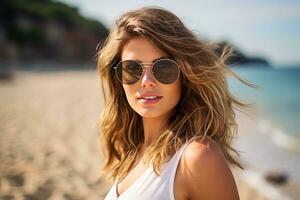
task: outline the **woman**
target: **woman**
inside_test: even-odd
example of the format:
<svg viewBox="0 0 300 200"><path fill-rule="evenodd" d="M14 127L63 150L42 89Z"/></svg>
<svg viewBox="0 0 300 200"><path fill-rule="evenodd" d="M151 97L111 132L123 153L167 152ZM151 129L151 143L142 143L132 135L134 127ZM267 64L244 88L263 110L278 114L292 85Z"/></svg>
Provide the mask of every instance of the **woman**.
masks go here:
<svg viewBox="0 0 300 200"><path fill-rule="evenodd" d="M164 200L171 199L182 200L186 199L225 200L240 199L234 179L227 162L241 167L237 160L229 153L237 151L231 147L231 141L236 131L235 113L233 107L241 108L247 105L236 100L229 92L225 77L225 73L230 73L246 84L227 68L224 62L231 52L225 50L221 56L217 56L212 46L200 41L181 21L176 15L164 9L155 7L147 7L126 13L119 19L99 53L98 64L99 75L101 80L105 99L105 106L99 124L105 156L104 174L113 178L114 184L105 199Z"/></svg>

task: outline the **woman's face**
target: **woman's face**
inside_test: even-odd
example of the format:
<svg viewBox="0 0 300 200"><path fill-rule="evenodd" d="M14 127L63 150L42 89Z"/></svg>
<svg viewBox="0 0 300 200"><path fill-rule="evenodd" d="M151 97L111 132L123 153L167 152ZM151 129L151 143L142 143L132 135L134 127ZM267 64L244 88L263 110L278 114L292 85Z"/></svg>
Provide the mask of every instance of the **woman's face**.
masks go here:
<svg viewBox="0 0 300 200"><path fill-rule="evenodd" d="M145 67L144 72L140 80L134 84L128 85L122 84L128 101L133 110L137 113L144 118L159 118L166 119L171 111L176 106L180 99L181 94L181 90L180 79L178 79L174 82L170 84L162 84L156 80L151 72L151 67ZM136 37L130 40L129 40L123 48L121 56L121 60L135 60L144 63L152 63L156 60L160 58L165 58L169 56L166 53L153 44L150 40L144 37Z"/></svg>

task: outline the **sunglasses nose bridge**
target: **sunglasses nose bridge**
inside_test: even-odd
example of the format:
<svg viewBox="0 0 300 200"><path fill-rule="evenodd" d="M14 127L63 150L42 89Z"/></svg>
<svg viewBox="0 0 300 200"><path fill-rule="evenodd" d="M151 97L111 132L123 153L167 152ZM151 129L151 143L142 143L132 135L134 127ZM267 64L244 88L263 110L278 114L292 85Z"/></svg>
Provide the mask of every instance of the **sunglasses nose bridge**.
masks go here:
<svg viewBox="0 0 300 200"><path fill-rule="evenodd" d="M142 85L146 85L150 84L151 85L155 85L156 80L153 74L152 69L153 63L140 63L143 69L143 71L142 75L140 79L141 79Z"/></svg>
<svg viewBox="0 0 300 200"><path fill-rule="evenodd" d="M141 63L139 64L143 67L152 67L153 65L153 63Z"/></svg>
<svg viewBox="0 0 300 200"><path fill-rule="evenodd" d="M152 73L153 63L140 63L140 65L141 65L143 69L143 73L142 76L146 75L145 74L146 69L149 68L150 68L151 75L153 72Z"/></svg>

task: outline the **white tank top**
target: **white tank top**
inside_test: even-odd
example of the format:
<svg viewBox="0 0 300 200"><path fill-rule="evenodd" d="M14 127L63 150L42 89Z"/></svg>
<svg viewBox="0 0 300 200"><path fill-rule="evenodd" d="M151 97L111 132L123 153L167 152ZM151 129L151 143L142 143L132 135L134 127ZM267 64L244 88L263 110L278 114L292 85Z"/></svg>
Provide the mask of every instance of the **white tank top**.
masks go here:
<svg viewBox="0 0 300 200"><path fill-rule="evenodd" d="M174 193L173 189L176 171L179 161L184 150L189 142L187 142L175 153L169 161L162 166L160 176L157 176L154 171L152 166L147 169L141 176L121 194L117 197L117 179L106 196L104 200L174 200Z"/></svg>

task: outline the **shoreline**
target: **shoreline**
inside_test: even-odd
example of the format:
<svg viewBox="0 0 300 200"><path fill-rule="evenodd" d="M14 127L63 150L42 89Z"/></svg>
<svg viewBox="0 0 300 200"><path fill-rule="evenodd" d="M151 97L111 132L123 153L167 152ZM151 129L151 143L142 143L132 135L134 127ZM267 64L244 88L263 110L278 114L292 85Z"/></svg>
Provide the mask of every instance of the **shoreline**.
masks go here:
<svg viewBox="0 0 300 200"><path fill-rule="evenodd" d="M268 123L268 120L261 120L259 123L259 125L260 129L263 134L269 134L273 143L277 145L279 147L294 151L300 152L300 139L297 137L287 133L283 131L279 128L275 127L270 127L270 130L264 130L270 126L265 123ZM269 123L271 123L270 121ZM266 126L268 127L265 127ZM264 132L265 131L267 132Z"/></svg>
<svg viewBox="0 0 300 200"><path fill-rule="evenodd" d="M247 169L246 171L242 172L238 172L237 170L233 170L234 175L239 189L239 185L239 184L244 185L241 187L246 187L248 188L246 192L242 192L240 195L242 200L243 199L247 199L254 198L256 198L252 196L258 196L256 197L262 200L294 200L283 192L279 190L274 186L269 183L264 179L262 174L261 174L256 171ZM240 188L239 191L244 190Z"/></svg>
<svg viewBox="0 0 300 200"><path fill-rule="evenodd" d="M298 149L292 148L277 144L273 141L273 137L277 137L277 135L272 135L277 128L268 122L257 119L257 113L252 113L248 116L240 112L237 112L237 119L239 126L239 131L236 139L234 145L240 152L240 157L242 162L245 166L245 170L242 172L236 172L241 179L268 199L276 200L279 199L284 199L291 200L300 198L300 193L297 189L300 185L300 169L296 165L300 163L300 159L298 155ZM274 172L286 174L287 178L287 183L277 184L267 181L266 177Z"/></svg>

